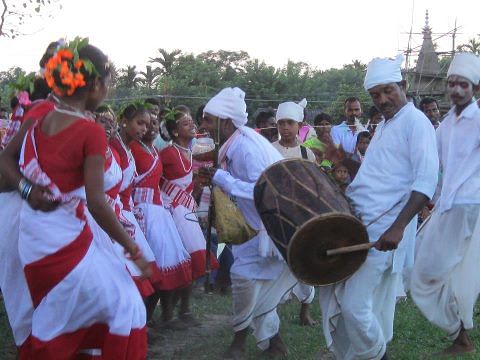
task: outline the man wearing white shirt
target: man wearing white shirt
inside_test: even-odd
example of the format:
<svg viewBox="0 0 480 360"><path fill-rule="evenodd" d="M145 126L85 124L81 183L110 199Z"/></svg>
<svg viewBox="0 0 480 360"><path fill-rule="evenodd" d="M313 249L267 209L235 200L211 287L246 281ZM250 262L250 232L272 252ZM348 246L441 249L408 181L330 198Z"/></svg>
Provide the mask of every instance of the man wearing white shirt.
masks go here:
<svg viewBox="0 0 480 360"><path fill-rule="evenodd" d="M344 105L344 111L346 120L331 129L331 136L335 145L341 145L344 151L350 154L354 154L358 132L366 131L365 127L361 124L359 119L362 115L362 110L360 100L356 97L350 97L345 100Z"/></svg>
<svg viewBox="0 0 480 360"><path fill-rule="evenodd" d="M480 224L478 220L480 213L480 110L475 102L474 93L479 90L480 72L480 58L470 53L456 53L447 74L447 89L453 105L438 128L436 134L442 181L437 192L438 197L433 213L419 235L414 268L412 272L411 287L412 298L429 321L446 331L453 344L442 352L441 355L455 356L476 351L466 331L473 328L473 312L480 288L480 278L478 268L480 261Z"/></svg>
<svg viewBox="0 0 480 360"><path fill-rule="evenodd" d="M256 181L267 167L282 159L281 155L264 137L245 125L247 121L246 105L244 99L245 93L237 88L225 88L205 105L202 127L215 135L219 134L222 146L219 152L219 163L222 168L213 172L204 168L200 170L199 177L207 179L213 175L213 183L219 186L228 194L234 198L247 223L254 229L259 231L258 235L243 244L232 246L234 261L231 270L233 308L233 328L235 335L232 343L225 355L228 358L242 358L245 354L246 337L251 326L258 346L272 356L286 356L287 348L279 335L279 319L276 308L281 299L294 287L297 282L266 232L254 205L253 192Z"/></svg>
<svg viewBox="0 0 480 360"><path fill-rule="evenodd" d="M416 226L416 215L433 195L437 184L438 164L434 130L427 118L411 104L407 103L405 92L405 83L402 79L400 68L403 58L399 56L395 59L374 59L369 63L364 84L374 103L386 119L380 123L370 144L363 162L354 180L347 189L346 194L351 200L355 212L367 227L370 242L375 242L374 248L369 251L366 261L350 278L337 284L318 289L323 318L323 328L327 345L335 354L337 359L386 359L386 345L393 337L393 323L397 291L403 269L412 265Z"/></svg>

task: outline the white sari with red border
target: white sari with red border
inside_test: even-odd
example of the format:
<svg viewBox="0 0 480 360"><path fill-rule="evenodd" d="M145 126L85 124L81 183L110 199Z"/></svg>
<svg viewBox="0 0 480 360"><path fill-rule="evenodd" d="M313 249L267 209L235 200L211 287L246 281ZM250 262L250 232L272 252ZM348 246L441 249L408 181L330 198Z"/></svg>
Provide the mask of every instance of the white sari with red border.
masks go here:
<svg viewBox="0 0 480 360"><path fill-rule="evenodd" d="M57 209L47 213L33 210L27 203L23 203L20 214L19 254L34 307L32 319L32 356L36 359L54 359L60 356L65 359L73 358L80 349L100 349L102 359L146 359L146 315L144 305L137 289L122 260L117 256L110 238L98 225L87 210L85 188L81 187L64 194L40 167L36 147L35 132L38 127L34 127L28 132L23 144L20 159L20 168L25 177L34 183L48 187L61 203Z"/></svg>

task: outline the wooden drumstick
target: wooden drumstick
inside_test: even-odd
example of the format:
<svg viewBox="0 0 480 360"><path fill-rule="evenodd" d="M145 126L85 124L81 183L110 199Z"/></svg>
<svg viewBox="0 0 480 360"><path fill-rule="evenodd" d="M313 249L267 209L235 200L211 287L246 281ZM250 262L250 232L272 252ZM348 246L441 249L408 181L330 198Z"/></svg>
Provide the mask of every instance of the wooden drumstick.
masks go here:
<svg viewBox="0 0 480 360"><path fill-rule="evenodd" d="M327 250L326 252L327 256L331 256L343 254L360 251L367 250L368 250L373 247L374 247L375 243L364 243L366 244L361 244L357 245L342 247L334 249Z"/></svg>

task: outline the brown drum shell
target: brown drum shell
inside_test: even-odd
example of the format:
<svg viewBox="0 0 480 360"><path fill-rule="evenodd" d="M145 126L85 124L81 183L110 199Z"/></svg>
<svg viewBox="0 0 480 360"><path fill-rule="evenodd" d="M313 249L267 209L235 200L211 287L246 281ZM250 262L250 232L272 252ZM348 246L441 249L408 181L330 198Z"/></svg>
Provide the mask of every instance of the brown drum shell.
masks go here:
<svg viewBox="0 0 480 360"><path fill-rule="evenodd" d="M286 159L276 163L265 170L257 181L254 191L255 206L269 235L297 278L303 282L314 285L327 285L344 279L353 273L364 262L367 251L341 255L327 258L325 250L368 242L368 235L362 223L352 215L348 201L342 192L326 173L319 169L315 163L301 159Z"/></svg>

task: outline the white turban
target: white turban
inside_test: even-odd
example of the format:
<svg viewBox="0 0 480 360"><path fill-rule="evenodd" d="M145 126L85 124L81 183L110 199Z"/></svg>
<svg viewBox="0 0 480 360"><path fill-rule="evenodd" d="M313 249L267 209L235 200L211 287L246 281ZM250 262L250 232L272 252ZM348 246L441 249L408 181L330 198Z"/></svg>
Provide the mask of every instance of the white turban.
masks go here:
<svg viewBox="0 0 480 360"><path fill-rule="evenodd" d="M209 100L204 109L204 113L208 113L221 119L231 119L234 125L238 128L245 125L248 120L248 115L246 111L245 94L240 88L236 87L234 88L225 88L212 98Z"/></svg>
<svg viewBox="0 0 480 360"><path fill-rule="evenodd" d="M292 101L281 103L278 107L276 114L275 120L278 121L284 119L288 119L293 120L297 122L302 122L304 118L304 110L307 104L307 101L304 97L298 104Z"/></svg>
<svg viewBox="0 0 480 360"><path fill-rule="evenodd" d="M367 91L372 88L378 85L382 85L392 83L396 83L402 81L401 69L401 65L404 59L403 54L398 54L395 59L383 58L375 58L368 64L367 71L364 82L364 87Z"/></svg>
<svg viewBox="0 0 480 360"><path fill-rule="evenodd" d="M447 78L451 75L455 75L463 77L471 81L474 85L478 85L480 81L480 58L472 53L456 53L451 63L447 73Z"/></svg>

